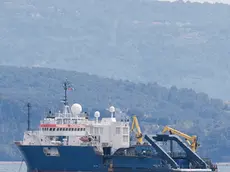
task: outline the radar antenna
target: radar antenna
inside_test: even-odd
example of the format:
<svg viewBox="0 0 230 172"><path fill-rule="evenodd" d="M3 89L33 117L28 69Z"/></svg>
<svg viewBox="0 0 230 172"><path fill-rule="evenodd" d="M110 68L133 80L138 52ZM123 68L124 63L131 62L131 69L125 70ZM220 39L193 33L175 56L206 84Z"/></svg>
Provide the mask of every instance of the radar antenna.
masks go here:
<svg viewBox="0 0 230 172"><path fill-rule="evenodd" d="M27 131L30 131L30 112L31 104L29 103L27 103L27 107L28 109L27 113L28 117L27 124L28 126Z"/></svg>

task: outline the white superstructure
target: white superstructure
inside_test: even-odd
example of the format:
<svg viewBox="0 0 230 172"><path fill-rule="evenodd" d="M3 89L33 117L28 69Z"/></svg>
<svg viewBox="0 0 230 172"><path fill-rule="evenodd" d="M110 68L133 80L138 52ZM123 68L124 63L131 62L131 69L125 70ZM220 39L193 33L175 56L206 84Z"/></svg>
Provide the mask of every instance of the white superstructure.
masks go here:
<svg viewBox="0 0 230 172"><path fill-rule="evenodd" d="M60 112L55 114L49 113L49 115L40 122L39 130L35 131L26 131L24 134L24 138L21 144L26 145L46 145L79 146L96 146L100 151L104 147L112 147L112 149L117 149L121 147L130 147L130 134L129 120L125 119L118 121L115 117L115 109L112 105L109 109L111 116L104 118L100 118L100 112L96 111L94 114L94 119L89 121L89 116L86 112L82 112L82 108L80 104L74 104L70 107L65 103L63 113Z"/></svg>

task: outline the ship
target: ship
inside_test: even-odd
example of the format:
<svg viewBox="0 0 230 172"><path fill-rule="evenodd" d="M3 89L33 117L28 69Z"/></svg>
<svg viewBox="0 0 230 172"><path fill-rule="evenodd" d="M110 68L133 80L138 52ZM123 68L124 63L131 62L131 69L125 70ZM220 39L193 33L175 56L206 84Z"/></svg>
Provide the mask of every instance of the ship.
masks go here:
<svg viewBox="0 0 230 172"><path fill-rule="evenodd" d="M56 113L48 112L45 118L41 119L38 129L34 130L30 129L30 123L28 118L28 128L24 133L23 141L15 141L16 145L23 157L27 167L27 172L211 172L212 170L203 159L182 141L178 136L166 134L143 135L139 133L137 139L145 141L141 142L132 143L130 134L131 130L130 123L131 121L128 115L118 120L116 117L116 109L113 105L108 109L110 115L100 118L100 112L96 110L92 118L88 113L83 111L80 103L74 103L70 106L67 99L67 92L69 88L68 82L64 82L64 101L63 110ZM175 142L181 148L182 152L169 152L162 146L166 142ZM28 104L28 117L30 107Z"/></svg>

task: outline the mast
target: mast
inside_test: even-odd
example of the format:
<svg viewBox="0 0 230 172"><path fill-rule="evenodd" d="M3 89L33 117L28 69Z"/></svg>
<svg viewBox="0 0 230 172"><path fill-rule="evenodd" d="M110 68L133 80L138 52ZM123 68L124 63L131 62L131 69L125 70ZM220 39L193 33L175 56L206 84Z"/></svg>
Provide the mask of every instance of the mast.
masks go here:
<svg viewBox="0 0 230 172"><path fill-rule="evenodd" d="M31 104L29 103L27 103L27 109L28 107L27 115L28 119L27 120L27 124L28 126L27 131L30 131L30 112Z"/></svg>
<svg viewBox="0 0 230 172"><path fill-rule="evenodd" d="M70 109L69 108L67 96L67 92L68 90L72 90L72 87L70 86L70 82L67 81L67 78L66 80L63 84L64 92L64 100L63 98L64 104L64 109L63 113L66 117L66 115L71 113Z"/></svg>
<svg viewBox="0 0 230 172"><path fill-rule="evenodd" d="M67 106L68 105L67 94L67 89L71 88L70 87L69 85L71 84L67 81L67 78L63 85L64 91L64 98L63 102L64 100L64 105Z"/></svg>

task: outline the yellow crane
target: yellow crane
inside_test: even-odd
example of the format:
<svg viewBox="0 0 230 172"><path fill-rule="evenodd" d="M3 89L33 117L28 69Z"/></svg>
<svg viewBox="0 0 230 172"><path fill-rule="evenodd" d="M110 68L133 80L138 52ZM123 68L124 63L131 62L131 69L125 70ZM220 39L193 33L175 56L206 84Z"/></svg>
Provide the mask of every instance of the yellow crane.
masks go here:
<svg viewBox="0 0 230 172"><path fill-rule="evenodd" d="M177 130L167 126L165 126L162 132L163 133L165 133L167 130L170 134L174 134L182 137L185 138L185 139L190 146L192 150L192 151L196 152L197 148L201 145L197 142L197 136L193 135L194 136L190 136Z"/></svg>
<svg viewBox="0 0 230 172"><path fill-rule="evenodd" d="M137 119L136 115L134 115L133 118L132 124L131 131L135 131L133 130L136 129L136 131L135 135L137 140L137 144L142 144L143 142L143 135L142 135L140 127Z"/></svg>

